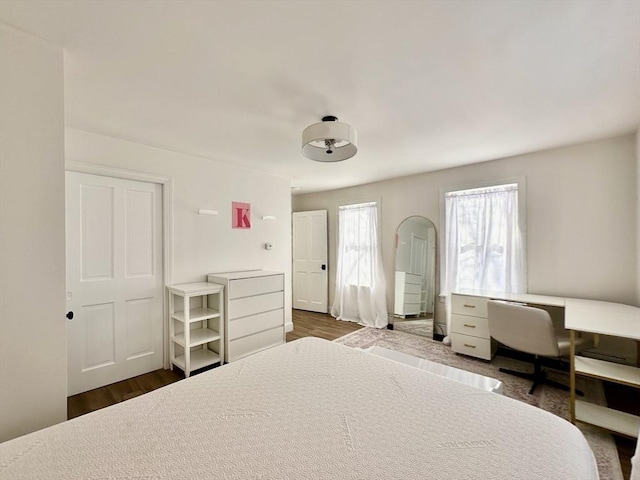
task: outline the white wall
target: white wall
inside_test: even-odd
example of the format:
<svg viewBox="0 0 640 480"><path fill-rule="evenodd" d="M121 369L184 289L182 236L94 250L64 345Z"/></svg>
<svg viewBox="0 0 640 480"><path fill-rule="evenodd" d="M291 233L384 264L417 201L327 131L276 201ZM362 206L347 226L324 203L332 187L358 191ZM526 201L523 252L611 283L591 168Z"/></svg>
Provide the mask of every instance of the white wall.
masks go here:
<svg viewBox="0 0 640 480"><path fill-rule="evenodd" d="M637 229L636 238L636 259L637 265L636 288L636 305L640 307L640 126L636 134L636 173L637 177L636 202L636 209L637 217L636 225Z"/></svg>
<svg viewBox="0 0 640 480"><path fill-rule="evenodd" d="M269 175L198 157L178 153L105 136L67 128L66 133L66 161L76 161L154 174L172 178L173 192L173 283L206 281L206 273L254 269L285 271L285 320L292 329L290 290L291 258L291 200L289 179ZM231 201L251 203L251 230L231 229ZM218 210L219 216L197 215L198 208ZM261 215L276 216L276 221L261 221ZM274 244L272 251L263 249L266 242Z"/></svg>
<svg viewBox="0 0 640 480"><path fill-rule="evenodd" d="M66 366L64 197L64 166L63 56L61 48L2 24L0 28L0 207L0 390L0 442L5 440L66 420L67 371Z"/></svg>
<svg viewBox="0 0 640 480"><path fill-rule="evenodd" d="M333 299L335 280L336 205L363 199L380 199L383 260L388 285L387 300L391 306L394 263L394 238L396 229L403 219L412 215L422 215L432 220L441 235L439 200L440 188L525 176L527 196L527 232L528 290L533 293L596 299L633 304L637 301L636 287L637 265L632 259L636 258L637 179L636 140L634 134L620 137L544 151L462 167L438 171L328 192L293 196L293 211L328 209L329 227L329 249L330 303ZM436 313L436 322L444 323L443 309L441 303Z"/></svg>

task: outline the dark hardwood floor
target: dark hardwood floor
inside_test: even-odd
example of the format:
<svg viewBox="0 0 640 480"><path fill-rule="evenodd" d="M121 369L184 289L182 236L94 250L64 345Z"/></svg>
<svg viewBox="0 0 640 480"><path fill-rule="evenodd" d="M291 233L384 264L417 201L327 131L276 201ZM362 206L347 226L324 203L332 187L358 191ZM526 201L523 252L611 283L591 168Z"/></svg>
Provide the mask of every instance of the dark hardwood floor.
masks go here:
<svg viewBox="0 0 640 480"><path fill-rule="evenodd" d="M127 400L180 380L184 379L184 375L178 370L165 370L161 369L136 377L92 390L72 396L67 398L67 415L69 419Z"/></svg>
<svg viewBox="0 0 640 480"><path fill-rule="evenodd" d="M363 327L355 323L336 320L328 314L317 313L298 310L293 310L293 319L294 329L286 334L286 341L289 342L304 337L312 336L331 340L335 339L362 328Z"/></svg>
<svg viewBox="0 0 640 480"><path fill-rule="evenodd" d="M174 371L160 370L73 396L68 398L68 418L70 419L140 395L182 379L184 375L176 368ZM339 321L334 319L329 315L297 310L293 310L293 317L294 329L286 334L286 341L289 342L303 337L312 336L333 340L363 327L354 323ZM640 390L607 382L603 382L608 405L617 409L640 415ZM630 479L630 460L634 453L636 440L614 435L625 480Z"/></svg>

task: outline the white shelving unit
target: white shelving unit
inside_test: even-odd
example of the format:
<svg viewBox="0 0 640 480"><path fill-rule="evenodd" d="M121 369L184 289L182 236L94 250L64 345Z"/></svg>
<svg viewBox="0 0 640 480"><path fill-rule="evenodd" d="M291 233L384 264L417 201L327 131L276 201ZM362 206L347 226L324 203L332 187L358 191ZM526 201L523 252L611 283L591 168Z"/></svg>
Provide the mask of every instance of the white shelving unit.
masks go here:
<svg viewBox="0 0 640 480"><path fill-rule="evenodd" d="M581 356L575 355L574 340L576 331L608 335L640 340L640 309L632 306L586 300L567 299L565 324L570 331L571 344L570 403L571 422L581 421L625 436L637 438L640 430L640 417L577 399L575 394L576 376L581 375L640 388L640 368Z"/></svg>
<svg viewBox="0 0 640 480"><path fill-rule="evenodd" d="M207 282L190 283L168 286L169 308L170 359L172 369L174 365L181 369L188 378L193 371L218 363L222 364L224 357L224 286ZM177 297L182 298L182 310L177 310L176 303Z"/></svg>

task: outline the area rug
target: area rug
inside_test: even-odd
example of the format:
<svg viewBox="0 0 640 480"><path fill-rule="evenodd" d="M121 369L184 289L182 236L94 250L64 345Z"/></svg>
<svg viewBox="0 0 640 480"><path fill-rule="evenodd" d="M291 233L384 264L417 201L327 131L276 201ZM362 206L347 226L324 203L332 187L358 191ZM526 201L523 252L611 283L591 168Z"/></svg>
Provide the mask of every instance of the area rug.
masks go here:
<svg viewBox="0 0 640 480"><path fill-rule="evenodd" d="M396 320L394 323L394 330L409 333L411 334L424 336L429 338L433 337L433 319L426 319L424 320L420 319L418 320L404 320L400 321Z"/></svg>
<svg viewBox="0 0 640 480"><path fill-rule="evenodd" d="M491 363L452 352L450 348L440 342L427 338L402 332L365 327L333 341L347 346L365 348L376 346L398 351L421 358L498 379L503 383L504 395L548 411L565 419L569 420L569 398L568 393L557 388L544 385L538 387L533 395L528 395L531 381L500 372L498 368L509 368L517 370L529 371L531 365L517 360L501 356L495 356ZM611 435L600 429L579 423L578 426L585 436L593 451L597 462L601 480L624 480L615 443ZM584 399L600 405L606 404L602 383L596 379L577 377L577 388L585 393ZM563 383L568 384L568 374L553 370L547 370L549 378Z"/></svg>

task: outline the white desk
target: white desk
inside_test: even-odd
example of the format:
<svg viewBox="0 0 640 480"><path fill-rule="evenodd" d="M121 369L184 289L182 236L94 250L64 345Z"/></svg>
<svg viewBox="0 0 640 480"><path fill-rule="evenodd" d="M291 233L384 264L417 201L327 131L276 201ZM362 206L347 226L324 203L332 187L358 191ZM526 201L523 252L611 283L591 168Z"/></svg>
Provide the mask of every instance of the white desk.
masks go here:
<svg viewBox="0 0 640 480"><path fill-rule="evenodd" d="M565 328L572 330L622 337L640 341L640 308L621 304L599 301L581 299L567 298L565 302Z"/></svg>
<svg viewBox="0 0 640 480"><path fill-rule="evenodd" d="M532 305L560 307L564 308L564 326L570 333L571 341L570 364L570 415L572 423L580 421L594 425L631 437L637 437L640 429L640 417L575 399L575 389L576 375L582 375L640 388L640 368L575 355L574 340L576 331L613 336L640 341L640 308L622 304L600 301L529 294L520 294L479 291L462 291L452 294L452 349L457 352L472 355L481 348L469 348L473 341L475 332L484 331L482 324L462 320L474 317L486 318L486 301L491 300L503 300L520 302ZM487 356L474 355L490 360L494 350Z"/></svg>

